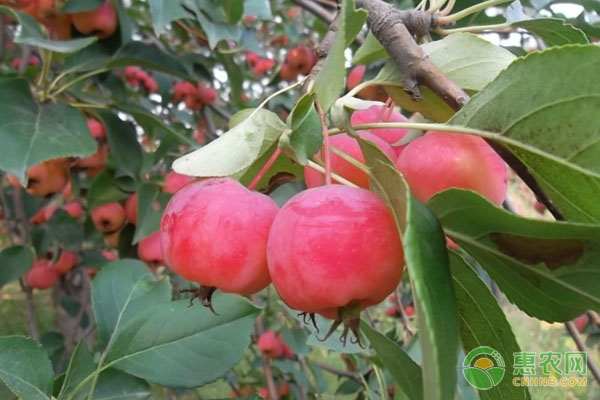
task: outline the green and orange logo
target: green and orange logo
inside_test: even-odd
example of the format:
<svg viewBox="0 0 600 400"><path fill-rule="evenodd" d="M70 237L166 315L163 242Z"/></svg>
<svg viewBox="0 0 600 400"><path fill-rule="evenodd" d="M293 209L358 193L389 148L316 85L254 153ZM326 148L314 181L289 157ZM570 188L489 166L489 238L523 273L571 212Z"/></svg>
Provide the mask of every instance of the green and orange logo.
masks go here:
<svg viewBox="0 0 600 400"><path fill-rule="evenodd" d="M505 372L505 364L503 358L497 351L490 347L482 346L472 350L467 354L463 363L463 373L466 380L474 387L483 390L488 390L498 385L504 376Z"/></svg>

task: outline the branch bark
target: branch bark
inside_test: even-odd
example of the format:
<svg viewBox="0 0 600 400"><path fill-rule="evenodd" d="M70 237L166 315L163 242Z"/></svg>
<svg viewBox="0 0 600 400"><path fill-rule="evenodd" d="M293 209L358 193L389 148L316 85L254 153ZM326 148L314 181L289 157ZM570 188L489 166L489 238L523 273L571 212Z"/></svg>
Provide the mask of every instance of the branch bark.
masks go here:
<svg viewBox="0 0 600 400"><path fill-rule="evenodd" d="M414 101L418 101L422 98L420 86L422 84L428 87L454 109L459 109L468 101L469 96L434 64L430 61L421 48L415 41L414 36L420 37L428 35L437 24L437 15L417 10L399 10L394 6L379 0L356 0L356 6L365 9L369 12L368 23L373 34L385 48L398 67L402 75L404 90L411 96Z"/></svg>
<svg viewBox="0 0 600 400"><path fill-rule="evenodd" d="M598 367L590 356L590 352L584 342L575 325L571 322L567 322L564 324L568 332L575 342L578 349L582 352L586 352L587 356L586 358L588 367L597 382L600 383L600 371Z"/></svg>
<svg viewBox="0 0 600 400"><path fill-rule="evenodd" d="M293 0L293 2L307 11L314 15L328 24L332 23L335 17L329 10L319 4L314 2L310 0Z"/></svg>

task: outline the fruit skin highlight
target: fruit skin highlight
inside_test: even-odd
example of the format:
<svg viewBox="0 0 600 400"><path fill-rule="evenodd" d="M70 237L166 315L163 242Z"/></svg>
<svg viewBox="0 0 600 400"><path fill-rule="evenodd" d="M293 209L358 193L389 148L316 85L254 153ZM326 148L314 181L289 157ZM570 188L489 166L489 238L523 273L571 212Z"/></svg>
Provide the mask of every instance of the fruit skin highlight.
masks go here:
<svg viewBox="0 0 600 400"><path fill-rule="evenodd" d="M507 169L503 161L483 139L475 136L457 133L448 133L431 131L409 143L400 155L396 163L398 168L406 180L414 196L422 202L426 202L434 195L446 189L453 188L469 189L475 191L497 205L501 205L505 198L507 189Z"/></svg>
<svg viewBox="0 0 600 400"><path fill-rule="evenodd" d="M167 206L162 218L160 230L163 254L166 264L176 273L188 280L196 282L206 287L213 287L225 292L246 295L255 293L265 288L271 281L268 271L266 257L266 245L271 224L278 211L277 204L267 196L249 190L233 179L227 178L213 178L188 184L175 193Z"/></svg>
<svg viewBox="0 0 600 400"><path fill-rule="evenodd" d="M351 117L351 121L352 125L364 124L380 122L408 122L408 119L398 112L394 110L390 110L384 106L374 106L367 109L354 111ZM368 131L379 137L392 146L397 156L402 152L406 145L395 145L408 133L408 129L398 128L378 128L374 129L369 129Z"/></svg>
<svg viewBox="0 0 600 400"><path fill-rule="evenodd" d="M400 280L404 266L404 255L401 240L392 213L378 197L370 191L339 185L331 185L306 190L291 198L279 212L272 226L267 247L269 270L275 287L280 296L291 308L308 313L318 313L328 318L338 320L340 308L352 306L359 311L368 306L380 303L395 289Z"/></svg>

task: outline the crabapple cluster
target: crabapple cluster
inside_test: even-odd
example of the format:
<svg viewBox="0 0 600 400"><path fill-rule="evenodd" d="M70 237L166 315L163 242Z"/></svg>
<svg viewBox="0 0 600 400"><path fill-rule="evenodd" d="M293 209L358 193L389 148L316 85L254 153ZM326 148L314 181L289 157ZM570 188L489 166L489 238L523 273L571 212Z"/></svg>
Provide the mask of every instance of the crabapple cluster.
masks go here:
<svg viewBox="0 0 600 400"><path fill-rule="evenodd" d="M61 13L60 9L64 3L64 0L1 0L0 5L6 5L13 8L18 11L28 14L33 17L39 22L45 25L51 37L61 40L66 40L71 38L72 28L75 28L80 34L87 35L95 35L102 39L112 35L118 29L118 18L116 10L111 1L104 1L98 8L88 11L72 13Z"/></svg>
<svg viewBox="0 0 600 400"><path fill-rule="evenodd" d="M262 353L267 356L272 358L289 357L293 357L294 353L292 349L285 343L281 334L277 334L272 330L267 330L259 336L257 342L257 346Z"/></svg>
<svg viewBox="0 0 600 400"><path fill-rule="evenodd" d="M195 85L192 82L185 81L181 82L178 82L173 85L173 91L172 100L175 105L183 101L188 109L193 110L199 110L205 105L209 105L215 102L218 96L217 91L213 88L207 87L201 82Z"/></svg>
<svg viewBox="0 0 600 400"><path fill-rule="evenodd" d="M123 75L127 83L131 86L135 88L142 86L146 91L148 93L156 93L158 90L158 84L154 78L141 68L134 66L127 66L124 70Z"/></svg>

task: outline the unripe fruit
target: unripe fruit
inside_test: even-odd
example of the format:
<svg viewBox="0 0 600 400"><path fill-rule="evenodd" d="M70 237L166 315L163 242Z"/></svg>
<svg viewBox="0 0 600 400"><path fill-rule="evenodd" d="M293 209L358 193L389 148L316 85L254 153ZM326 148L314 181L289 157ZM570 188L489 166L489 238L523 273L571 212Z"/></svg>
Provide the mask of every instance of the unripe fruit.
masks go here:
<svg viewBox="0 0 600 400"><path fill-rule="evenodd" d="M131 195L125 202L125 212L127 220L134 225L137 224L138 210L138 193L136 192Z"/></svg>
<svg viewBox="0 0 600 400"><path fill-rule="evenodd" d="M78 259L77 255L73 252L63 251L59 258L54 265L55 272L59 275L65 274L73 268L74 268L77 263Z"/></svg>
<svg viewBox="0 0 600 400"><path fill-rule="evenodd" d="M331 171L365 189L369 187L368 175L360 169L331 151ZM357 141L346 134L339 134L330 137L330 146L338 149L362 163L365 161L359 144ZM366 131L358 132L361 138L371 141L391 159L395 159L395 155L394 151L389 144L382 139ZM304 174L306 186L310 188L326 184L324 174L305 166ZM315 156L320 159L324 159L320 152Z"/></svg>
<svg viewBox="0 0 600 400"><path fill-rule="evenodd" d="M162 217L160 230L163 254L166 264L175 272L186 279L230 293L248 295L264 289L270 281L266 260L266 244L271 224L278 211L276 203L267 196L249 190L236 181L228 178L216 178L192 183L179 190L171 199Z"/></svg>
<svg viewBox="0 0 600 400"><path fill-rule="evenodd" d="M89 118L88 120L87 118L87 124L88 128L90 131L93 138L97 140L105 139L106 137L106 132L105 128L103 124L97 120L93 118Z"/></svg>
<svg viewBox="0 0 600 400"><path fill-rule="evenodd" d="M483 139L475 136L457 133L445 133L431 131L408 144L400 155L396 164L406 180L414 196L421 201L426 202L435 194L450 188L472 189L499 206L505 199L507 188L507 170L503 161Z"/></svg>
<svg viewBox="0 0 600 400"><path fill-rule="evenodd" d="M156 267L164 263L161 245L161 241L160 232L155 232L139 242L137 251L138 253L138 257L144 262L151 267Z"/></svg>
<svg viewBox="0 0 600 400"><path fill-rule="evenodd" d="M384 106L374 106L365 110L358 110L353 113L351 117L351 121L352 125L365 124L377 122L406 122L409 120L401 114L394 110L390 110ZM392 146L397 156L401 153L405 146L406 145L399 145L393 146L397 143L407 134L408 130L403 128L392 128L388 129L382 128L378 128L374 129L369 129L369 131L382 139Z"/></svg>
<svg viewBox="0 0 600 400"><path fill-rule="evenodd" d="M48 260L43 259L41 260L35 261L33 266L26 274L25 278L29 286L34 289L46 289L51 287L55 284L57 279L57 275L55 270L52 266Z"/></svg>
<svg viewBox="0 0 600 400"><path fill-rule="evenodd" d="M111 202L98 206L91 211L91 217L95 227L100 231L109 233L116 231L123 226L125 219L125 211L122 205L116 202Z"/></svg>
<svg viewBox="0 0 600 400"><path fill-rule="evenodd" d="M366 71L366 66L364 65L360 65L351 69L351 70L348 74L346 83L348 90L350 90L357 86L361 83L363 78Z"/></svg>
<svg viewBox="0 0 600 400"><path fill-rule="evenodd" d="M176 192L183 187L195 180L196 178L176 173L177 172L172 171L167 174L165 179L165 183L163 187L163 191L172 194Z"/></svg>
<svg viewBox="0 0 600 400"><path fill-rule="evenodd" d="M73 24L78 31L85 35L95 34L101 38L105 38L111 35L116 31L118 24L118 20L115 8L110 1L105 1L100 7L94 10L90 11L75 13L72 14L72 20Z"/></svg>
<svg viewBox="0 0 600 400"><path fill-rule="evenodd" d="M345 309L351 308L356 312L384 300L396 287L400 280L404 266L404 255L401 241L393 215L383 202L371 191L339 185L330 185L303 191L288 201L276 216L270 232L267 248L269 271L276 289L283 301L294 309L309 313L318 313L326 317L338 320Z"/></svg>

